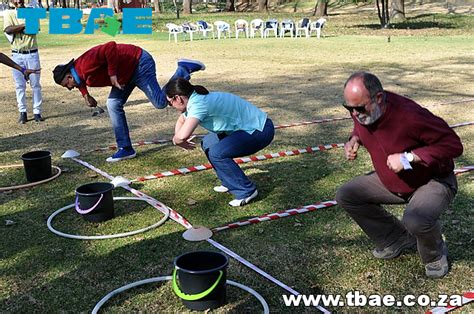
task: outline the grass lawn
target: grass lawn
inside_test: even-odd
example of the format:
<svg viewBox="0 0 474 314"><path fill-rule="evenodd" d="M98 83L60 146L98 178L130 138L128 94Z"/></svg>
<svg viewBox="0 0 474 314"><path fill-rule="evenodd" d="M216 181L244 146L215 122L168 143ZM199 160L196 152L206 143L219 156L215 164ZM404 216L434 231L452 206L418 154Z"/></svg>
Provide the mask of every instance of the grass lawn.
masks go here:
<svg viewBox="0 0 474 314"><path fill-rule="evenodd" d="M74 202L75 189L82 184L107 180L91 171L60 156L66 149L75 149L82 153L80 158L111 174L130 178L207 162L201 150L187 152L169 145L139 146L136 159L113 164L104 162L111 152L89 152L115 142L107 115L92 117L80 94L55 85L51 73L54 66L77 57L90 47L113 39L106 34L65 36L49 35L45 32L39 35L45 122L19 125L14 89L10 71L2 65L0 73L0 127L0 165L19 163L21 153L44 148L52 152L54 165L58 165L66 172L52 182L29 189L0 193L0 312L88 312L108 292L133 281L171 274L175 257L185 252L200 249L214 249L207 242L193 243L181 239L184 228L170 220L159 228L132 237L97 241L81 241L57 237L46 228L46 219L56 210ZM373 10L369 11L338 11L329 17L324 38L242 39L180 41L176 44L167 42L167 33L155 33L151 36L115 36L114 41L139 45L155 57L159 82L164 84L173 73L179 57L199 59L206 64L206 71L193 75L193 82L215 90L233 92L249 100L268 113L276 125L325 118L349 116L342 105L342 84L353 71L368 70L378 75L386 89L408 96L452 124L474 120L474 43L472 15L423 14L414 11L406 22L381 31ZM473 227L474 223L474 184L472 172L458 176L459 191L452 205L442 216L443 228L450 254L451 270L443 280L428 280L416 252L409 252L394 260L380 261L371 257L372 244L356 224L337 206L302 215L215 233L214 239L303 294L343 294L356 289L365 294L420 295L457 294L474 289ZM215 194L211 188L219 182L212 170L144 182L132 186L178 211L194 225L213 227L255 216L333 199L337 188L349 179L372 170L370 158L364 149L354 163L345 162L341 148L327 151L244 164L245 172L256 182L260 194L256 201L242 208L229 208L230 194ZM94 235L124 232L145 227L161 219L162 215L151 207L134 201L116 201L116 219L98 224L87 223L70 209L55 219L54 226L63 232ZM138 89L131 95L126 111L133 141L171 138L178 113L173 109L155 110ZM260 153L276 152L345 141L351 130L351 120L277 130L274 142ZM147 285L117 296L104 306L107 312L158 311L178 312L187 310L171 290L171 283ZM286 308L282 298L285 291L236 261L231 259L227 277L253 288L265 298L273 312L316 312L315 308ZM251 296L235 288L228 288L229 303L222 310L236 312L258 312L261 306ZM464 154L456 160L457 167L474 164L474 127L466 126L455 130L464 143ZM26 183L22 169L0 169L0 187ZM258 14L193 15L192 20L234 20L243 16L250 19ZM364 312L423 312L431 307L358 308ZM110 88L91 88L90 92L104 108ZM7 53L10 49L5 38L0 37L0 51ZM155 29L160 30L171 17L156 20ZM354 308L329 307L334 312L355 312ZM401 216L404 207L391 205L390 210ZM122 189L116 189L114 196L133 196ZM466 99L472 102L433 106ZM28 88L29 115L31 119L31 92ZM466 313L473 310L473 305L462 308Z"/></svg>

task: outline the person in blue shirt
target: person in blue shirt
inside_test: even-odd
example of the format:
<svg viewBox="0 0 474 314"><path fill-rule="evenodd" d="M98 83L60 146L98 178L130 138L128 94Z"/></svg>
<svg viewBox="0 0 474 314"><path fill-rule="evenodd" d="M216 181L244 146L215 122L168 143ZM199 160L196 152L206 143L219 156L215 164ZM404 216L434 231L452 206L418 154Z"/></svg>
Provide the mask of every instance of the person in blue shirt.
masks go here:
<svg viewBox="0 0 474 314"><path fill-rule="evenodd" d="M222 92L209 92L205 87L198 85L192 85L187 79L177 78L169 81L166 87L166 93L169 104L182 113L177 120L173 140L174 144L185 149L194 149L196 145L192 141L192 134L199 125L211 132L203 138L201 145L208 159L214 168L222 185L214 188L215 192L230 192L236 198L228 204L232 206L242 206L248 203L258 195L257 187L243 172L233 158L251 155L266 147L272 142L274 135L274 126L272 120L262 111L254 105L234 94Z"/></svg>

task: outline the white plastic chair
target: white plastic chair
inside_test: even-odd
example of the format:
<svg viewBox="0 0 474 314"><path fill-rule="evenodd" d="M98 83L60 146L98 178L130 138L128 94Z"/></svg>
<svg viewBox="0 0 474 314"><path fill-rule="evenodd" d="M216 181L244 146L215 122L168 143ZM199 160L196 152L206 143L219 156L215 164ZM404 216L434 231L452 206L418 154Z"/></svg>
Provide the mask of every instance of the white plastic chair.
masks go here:
<svg viewBox="0 0 474 314"><path fill-rule="evenodd" d="M319 39L321 35L321 32L326 22L326 19L322 18L321 18L316 21L312 22L310 28L310 34L315 31L316 31L317 37Z"/></svg>
<svg viewBox="0 0 474 314"><path fill-rule="evenodd" d="M285 37L285 33L288 32L290 32L291 37L293 38L294 28L294 22L291 20L283 20L280 24L280 38L281 38Z"/></svg>
<svg viewBox="0 0 474 314"><path fill-rule="evenodd" d="M201 20L197 22L198 30L198 31L202 33L202 36L207 38L207 35L209 32L212 33L212 38L214 39L215 37L214 28L212 24L206 22L206 21Z"/></svg>
<svg viewBox="0 0 474 314"><path fill-rule="evenodd" d="M176 44L177 42L177 37L179 33L184 33L183 28L180 26L173 23L167 23L166 26L168 28L169 36L169 42L171 39L171 35L174 35L174 40Z"/></svg>
<svg viewBox="0 0 474 314"><path fill-rule="evenodd" d="M264 24L263 20L259 19L255 19L250 22L250 36L251 38L255 38L255 33L259 31L262 39L264 36L263 32L264 28Z"/></svg>
<svg viewBox="0 0 474 314"><path fill-rule="evenodd" d="M231 31L230 24L226 23L228 22L221 21L218 21L214 22L214 27L215 25L217 32L217 36L219 40L222 34L223 34L224 38L227 38L227 36L231 37Z"/></svg>
<svg viewBox="0 0 474 314"><path fill-rule="evenodd" d="M296 26L296 37L300 36L301 38L301 32L303 32L305 33L305 37L308 38L310 37L310 21L308 18L304 18L300 20L299 20Z"/></svg>
<svg viewBox="0 0 474 314"><path fill-rule="evenodd" d="M270 19L265 22L264 29L264 37L266 38L268 37L270 32L273 31L276 39L278 36L278 26L279 24L277 20L275 19Z"/></svg>
<svg viewBox="0 0 474 314"><path fill-rule="evenodd" d="M198 31L198 26L192 23L190 23L186 22L181 25L186 39L186 35L189 34L190 38L190 41L193 41L193 34Z"/></svg>
<svg viewBox="0 0 474 314"><path fill-rule="evenodd" d="M235 35L237 40L239 36L240 31L241 32L243 32L248 39L249 35L249 26L247 21L243 19L239 19L234 22L235 29Z"/></svg>

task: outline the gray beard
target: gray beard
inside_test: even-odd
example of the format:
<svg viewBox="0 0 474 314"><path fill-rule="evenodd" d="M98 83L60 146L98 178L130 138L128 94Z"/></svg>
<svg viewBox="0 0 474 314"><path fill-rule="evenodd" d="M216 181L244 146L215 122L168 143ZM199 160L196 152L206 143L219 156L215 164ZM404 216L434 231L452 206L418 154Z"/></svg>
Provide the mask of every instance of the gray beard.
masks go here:
<svg viewBox="0 0 474 314"><path fill-rule="evenodd" d="M369 125L374 123L381 117L383 113L381 108L378 104L375 109L369 114L371 115L365 115L365 118L362 122L359 118L359 116L356 117L356 118L360 124L361 123L363 125Z"/></svg>

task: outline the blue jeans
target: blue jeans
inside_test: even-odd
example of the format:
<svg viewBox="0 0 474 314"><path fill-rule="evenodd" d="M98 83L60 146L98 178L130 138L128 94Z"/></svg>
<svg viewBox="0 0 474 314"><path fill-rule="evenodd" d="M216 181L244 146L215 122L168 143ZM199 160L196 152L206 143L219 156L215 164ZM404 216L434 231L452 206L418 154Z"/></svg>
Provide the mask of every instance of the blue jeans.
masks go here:
<svg viewBox="0 0 474 314"><path fill-rule="evenodd" d="M107 107L114 131L118 148L124 148L132 146L129 134L129 131L124 110L124 105L135 87L137 87L144 92L146 96L155 108L162 109L166 107L167 103L165 93L160 87L156 78L156 68L155 63L151 55L143 49L139 62L132 78L121 90L113 86L107 101ZM178 67L172 78L181 77L190 80L190 74L186 68Z"/></svg>
<svg viewBox="0 0 474 314"><path fill-rule="evenodd" d="M244 131L237 131L228 135L222 134L210 133L203 138L201 145L208 159L213 166L223 186L227 187L236 199L243 199L250 196L256 189L255 184L247 177L233 158L247 156L255 153L269 145L272 141L274 136L274 126L272 120L267 118L264 128L261 132L257 130L250 134Z"/></svg>

